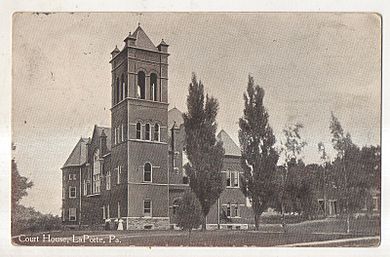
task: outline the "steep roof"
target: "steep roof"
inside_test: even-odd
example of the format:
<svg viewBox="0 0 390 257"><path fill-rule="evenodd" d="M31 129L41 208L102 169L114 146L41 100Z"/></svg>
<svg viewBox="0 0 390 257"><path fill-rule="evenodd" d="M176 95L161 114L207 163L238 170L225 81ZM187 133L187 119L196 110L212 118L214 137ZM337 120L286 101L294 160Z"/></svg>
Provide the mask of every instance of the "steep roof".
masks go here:
<svg viewBox="0 0 390 257"><path fill-rule="evenodd" d="M168 111L168 128L171 129L174 123L175 121L178 128L181 124L185 123L184 122L182 115L182 112L178 109L175 107Z"/></svg>
<svg viewBox="0 0 390 257"><path fill-rule="evenodd" d="M225 150L225 155L234 156L241 156L241 151L240 149L228 134L223 129L218 133L217 138L223 142L223 146Z"/></svg>
<svg viewBox="0 0 390 257"><path fill-rule="evenodd" d="M87 162L87 144L89 141L89 139L87 138L80 138L80 139L72 151L70 155L63 166L63 168L68 167L76 166L80 166Z"/></svg>
<svg viewBox="0 0 390 257"><path fill-rule="evenodd" d="M136 40L135 41L135 45L140 48L154 51L158 51L158 50L151 40L149 38L141 27L139 25L132 35Z"/></svg>
<svg viewBox="0 0 390 257"><path fill-rule="evenodd" d="M108 151L111 151L111 128L109 127L101 127L96 125L95 128L94 133L96 133L96 136L99 138L104 130L104 134L107 136L106 141Z"/></svg>

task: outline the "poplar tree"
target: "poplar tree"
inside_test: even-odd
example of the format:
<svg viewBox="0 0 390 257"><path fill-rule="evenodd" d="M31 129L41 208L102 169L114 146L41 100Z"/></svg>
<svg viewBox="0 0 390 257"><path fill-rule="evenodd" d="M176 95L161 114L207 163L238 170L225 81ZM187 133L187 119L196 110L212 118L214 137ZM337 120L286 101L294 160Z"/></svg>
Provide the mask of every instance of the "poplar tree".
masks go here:
<svg viewBox="0 0 390 257"><path fill-rule="evenodd" d="M211 207L217 200L224 189L223 178L221 171L223 163L224 153L222 142L216 140L216 131L217 127L216 118L218 110L218 103L216 98L204 94L204 87L201 81L198 82L195 74L192 74L192 81L189 86L189 93L187 97L187 113L183 114L185 133L185 149L189 162L184 167L189 179L189 184L199 201L202 209L202 213L204 217L202 220L202 230L206 230L206 219Z"/></svg>
<svg viewBox="0 0 390 257"><path fill-rule="evenodd" d="M261 215L269 206L275 197L275 190L276 186L275 175L278 158L278 154L274 145L276 140L268 121L269 115L263 104L264 95L265 95L264 89L254 84L254 80L252 76L249 77L246 93L244 93L244 100L245 106L243 112L243 117L239 119L239 137L241 152L241 165L243 169L243 173L241 177L241 189L246 197L252 200L252 207L254 214L256 230L259 230L259 220Z"/></svg>
<svg viewBox="0 0 390 257"><path fill-rule="evenodd" d="M360 173L359 160L360 149L352 142L351 136L348 132L345 133L338 119L332 112L331 114L330 131L332 135L332 143L334 148L337 152L337 156L334 165L337 171L336 174L336 182L341 190L343 195L342 203L346 214L346 232L350 234L350 217L356 206L354 199L360 190L359 186L360 186L362 180L362 176L356 176Z"/></svg>

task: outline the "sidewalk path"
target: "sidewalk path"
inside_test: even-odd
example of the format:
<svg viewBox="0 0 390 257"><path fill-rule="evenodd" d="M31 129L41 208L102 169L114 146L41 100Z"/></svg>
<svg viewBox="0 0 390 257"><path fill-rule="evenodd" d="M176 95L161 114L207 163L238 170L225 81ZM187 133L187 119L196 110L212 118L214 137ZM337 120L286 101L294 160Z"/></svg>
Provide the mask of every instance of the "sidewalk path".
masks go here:
<svg viewBox="0 0 390 257"><path fill-rule="evenodd" d="M278 247L310 247L321 246L326 247L326 246L330 247L334 247L336 245L343 246L343 244L347 243L362 243L370 241L375 242L379 247L380 237L378 236L373 236L371 237L350 238L345 239L341 239L324 241L310 242L302 243L298 243L283 245L278 245ZM375 244L370 244L370 246L375 246Z"/></svg>

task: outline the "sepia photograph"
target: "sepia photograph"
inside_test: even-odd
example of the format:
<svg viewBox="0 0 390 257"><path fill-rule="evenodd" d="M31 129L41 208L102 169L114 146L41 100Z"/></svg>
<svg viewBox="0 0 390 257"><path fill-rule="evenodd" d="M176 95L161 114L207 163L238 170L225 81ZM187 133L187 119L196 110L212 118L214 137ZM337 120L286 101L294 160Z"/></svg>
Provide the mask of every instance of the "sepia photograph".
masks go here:
<svg viewBox="0 0 390 257"><path fill-rule="evenodd" d="M164 247L378 247L381 243L381 226L382 18L378 13L367 12L94 12L15 12L12 17L12 68L11 221L2 221L10 224L12 245L22 248L27 246Z"/></svg>

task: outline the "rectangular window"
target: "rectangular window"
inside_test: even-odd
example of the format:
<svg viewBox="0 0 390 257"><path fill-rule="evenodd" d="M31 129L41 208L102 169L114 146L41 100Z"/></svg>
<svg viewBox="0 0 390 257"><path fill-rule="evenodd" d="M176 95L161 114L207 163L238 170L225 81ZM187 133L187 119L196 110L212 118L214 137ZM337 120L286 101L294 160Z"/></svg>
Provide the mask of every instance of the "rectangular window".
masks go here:
<svg viewBox="0 0 390 257"><path fill-rule="evenodd" d="M118 129L114 128L114 143L116 146L117 142L117 130Z"/></svg>
<svg viewBox="0 0 390 257"><path fill-rule="evenodd" d="M124 140L124 127L122 123L121 125L121 142L125 141Z"/></svg>
<svg viewBox="0 0 390 257"><path fill-rule="evenodd" d="M87 187L87 195L90 194L91 194L91 185L90 180L88 180L86 181Z"/></svg>
<svg viewBox="0 0 390 257"><path fill-rule="evenodd" d="M235 171L233 173L234 178L233 183L233 187L239 187L239 172Z"/></svg>
<svg viewBox="0 0 390 257"><path fill-rule="evenodd" d="M106 190L110 190L111 188L111 175L110 170L108 170L106 176Z"/></svg>
<svg viewBox="0 0 390 257"><path fill-rule="evenodd" d="M179 172L179 168L177 164L178 162L179 156L180 158L180 153L177 151L175 151L173 155L172 162L173 160L172 167L173 165L173 169L176 173L177 175Z"/></svg>
<svg viewBox="0 0 390 257"><path fill-rule="evenodd" d="M73 174L73 180L76 180L76 174Z"/></svg>
<svg viewBox="0 0 390 257"><path fill-rule="evenodd" d="M237 171L226 171L226 186L229 187L238 188L239 186L239 172Z"/></svg>
<svg viewBox="0 0 390 257"><path fill-rule="evenodd" d="M69 220L72 221L76 221L76 208L69 208Z"/></svg>
<svg viewBox="0 0 390 257"><path fill-rule="evenodd" d="M147 199L149 200L144 200L144 204L143 209L144 216L151 217L152 215L152 204L151 200Z"/></svg>
<svg viewBox="0 0 390 257"><path fill-rule="evenodd" d="M87 184L85 179L84 178L83 185L83 195L86 196L88 192L87 191Z"/></svg>
<svg viewBox="0 0 390 257"><path fill-rule="evenodd" d="M110 206L108 203L107 208L107 217L109 220L110 216Z"/></svg>
<svg viewBox="0 0 390 257"><path fill-rule="evenodd" d="M239 213L239 205L237 202L233 207L233 216L235 217L239 217L240 216Z"/></svg>
<svg viewBox="0 0 390 257"><path fill-rule="evenodd" d="M227 209L226 216L230 218L236 217L240 217L239 210L239 205L238 203L234 204L228 203L227 205Z"/></svg>
<svg viewBox="0 0 390 257"><path fill-rule="evenodd" d="M119 166L116 168L117 174L117 184L120 184L121 170L121 168L123 167Z"/></svg>
<svg viewBox="0 0 390 257"><path fill-rule="evenodd" d="M103 204L102 209L102 217L104 221L106 218L105 210L105 206Z"/></svg>
<svg viewBox="0 0 390 257"><path fill-rule="evenodd" d="M94 175L93 176L93 183L92 188L93 192L91 193L96 194L100 193L100 174L96 174Z"/></svg>
<svg viewBox="0 0 390 257"><path fill-rule="evenodd" d="M70 186L69 189L69 198L76 198L76 187L74 187Z"/></svg>
<svg viewBox="0 0 390 257"><path fill-rule="evenodd" d="M375 196L373 198L373 211L378 211L379 209L379 198Z"/></svg>
<svg viewBox="0 0 390 257"><path fill-rule="evenodd" d="M320 208L322 212L325 212L325 203L323 199L318 199L318 201Z"/></svg>
<svg viewBox="0 0 390 257"><path fill-rule="evenodd" d="M69 179L68 178L69 181L73 179L73 177L71 173L68 175Z"/></svg>
<svg viewBox="0 0 390 257"><path fill-rule="evenodd" d="M66 209L62 208L62 221L65 221L65 217L66 219L65 214L65 210Z"/></svg>
<svg viewBox="0 0 390 257"><path fill-rule="evenodd" d="M231 187L231 173L232 172L228 171L226 173L226 185L227 187Z"/></svg>
<svg viewBox="0 0 390 257"><path fill-rule="evenodd" d="M119 201L117 204L117 214L118 220L121 216L121 207Z"/></svg>
<svg viewBox="0 0 390 257"><path fill-rule="evenodd" d="M226 215L227 217L231 217L231 205L229 202L227 205L227 210Z"/></svg>

